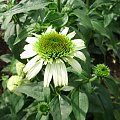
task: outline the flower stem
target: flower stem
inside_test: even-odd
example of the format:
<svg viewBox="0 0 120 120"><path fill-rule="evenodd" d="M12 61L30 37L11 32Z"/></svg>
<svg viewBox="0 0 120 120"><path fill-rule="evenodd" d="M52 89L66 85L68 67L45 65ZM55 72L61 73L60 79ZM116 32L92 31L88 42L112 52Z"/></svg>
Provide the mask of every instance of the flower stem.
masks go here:
<svg viewBox="0 0 120 120"><path fill-rule="evenodd" d="M61 12L61 4L60 0L57 0L58 12Z"/></svg>
<svg viewBox="0 0 120 120"><path fill-rule="evenodd" d="M89 0L86 0L86 5L89 6Z"/></svg>

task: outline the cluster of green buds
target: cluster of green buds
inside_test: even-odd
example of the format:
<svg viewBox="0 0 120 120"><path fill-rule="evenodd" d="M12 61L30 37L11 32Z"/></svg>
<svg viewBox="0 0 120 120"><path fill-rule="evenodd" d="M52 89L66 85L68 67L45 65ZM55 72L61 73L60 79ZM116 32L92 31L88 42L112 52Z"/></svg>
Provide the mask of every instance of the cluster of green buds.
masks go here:
<svg viewBox="0 0 120 120"><path fill-rule="evenodd" d="M50 109L48 103L44 102L42 102L38 104L38 113L39 111L41 115L47 115Z"/></svg>
<svg viewBox="0 0 120 120"><path fill-rule="evenodd" d="M23 71L24 65L23 63L19 62L17 62L16 67L16 69L17 75L12 75L8 80L7 84L7 88L12 92L13 92L23 83L23 79L25 75Z"/></svg>
<svg viewBox="0 0 120 120"><path fill-rule="evenodd" d="M110 74L110 70L109 67L108 67L104 64L98 64L98 65L94 67L94 74L98 77L102 77L100 78L105 77L106 77Z"/></svg>

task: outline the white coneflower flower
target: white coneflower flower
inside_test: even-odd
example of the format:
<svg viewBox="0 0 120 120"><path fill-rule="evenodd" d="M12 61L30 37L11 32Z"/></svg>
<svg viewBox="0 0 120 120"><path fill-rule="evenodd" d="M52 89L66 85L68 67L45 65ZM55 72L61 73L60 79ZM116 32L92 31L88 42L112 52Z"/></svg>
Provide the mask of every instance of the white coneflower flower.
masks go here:
<svg viewBox="0 0 120 120"><path fill-rule="evenodd" d="M67 70L64 62L68 62L73 68L75 71L80 73L82 70L81 65L73 58L75 57L79 58L84 61L85 61L85 57L84 55L80 50L86 47L83 40L79 39L70 40L75 36L75 32L72 32L68 34L67 35L69 28L67 27L60 32L59 33L57 32L50 25L46 31L40 35L33 34L36 36L34 37L27 37L26 42L28 43L24 48L25 51L20 55L21 57L21 59L32 58L26 65L24 69L23 69L26 74L27 72L27 78L30 79L34 77L38 74L41 69L43 65L46 65L44 76L44 87L48 87L53 76L53 79L55 87L64 85L62 86L68 85L68 79Z"/></svg>

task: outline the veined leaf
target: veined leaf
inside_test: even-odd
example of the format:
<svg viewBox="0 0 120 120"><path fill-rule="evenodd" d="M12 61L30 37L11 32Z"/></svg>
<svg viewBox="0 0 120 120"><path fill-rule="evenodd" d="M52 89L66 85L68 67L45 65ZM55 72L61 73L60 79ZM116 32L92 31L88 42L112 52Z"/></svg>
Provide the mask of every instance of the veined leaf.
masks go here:
<svg viewBox="0 0 120 120"><path fill-rule="evenodd" d="M78 91L80 90L77 90L73 91L73 92L71 96L71 101L74 115L75 115L76 120L85 120L87 111L88 111L88 99L86 94L82 92Z"/></svg>
<svg viewBox="0 0 120 120"><path fill-rule="evenodd" d="M65 96L57 96L53 98L50 104L50 110L53 117L53 120L68 120L69 116L70 112L71 114L72 109L71 104L70 106L69 99Z"/></svg>
<svg viewBox="0 0 120 120"><path fill-rule="evenodd" d="M4 13L5 19L3 25L2 23L2 28L5 29L6 29L8 24L11 20L13 15L21 13L25 13L32 10L36 10L41 9L48 5L50 2L49 2L45 0L22 0L21 2L9 10Z"/></svg>
<svg viewBox="0 0 120 120"><path fill-rule="evenodd" d="M26 94L26 95L31 97L39 101L43 101L44 99L43 86L43 82L38 82L40 83L32 83L26 84L22 86L21 86L15 91L22 93Z"/></svg>

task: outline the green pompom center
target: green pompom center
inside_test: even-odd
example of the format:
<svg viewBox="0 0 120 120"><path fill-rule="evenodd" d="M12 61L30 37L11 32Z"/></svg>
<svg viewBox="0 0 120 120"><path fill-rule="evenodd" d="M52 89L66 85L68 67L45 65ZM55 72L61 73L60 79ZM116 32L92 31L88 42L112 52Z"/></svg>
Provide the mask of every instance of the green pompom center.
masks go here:
<svg viewBox="0 0 120 120"><path fill-rule="evenodd" d="M39 39L38 37L39 40L36 42L34 47L36 51L42 58L47 60L53 58L51 59L55 59L68 56L71 52L73 48L73 45L71 41L67 36L60 34L56 32L49 32L51 33L46 33L41 35Z"/></svg>
<svg viewBox="0 0 120 120"><path fill-rule="evenodd" d="M106 77L110 74L110 70L106 65L102 64L98 64L94 69L94 73L99 77Z"/></svg>
<svg viewBox="0 0 120 120"><path fill-rule="evenodd" d="M38 110L41 114L46 115L49 111L49 105L47 103L43 102L40 102L42 103L38 104Z"/></svg>

